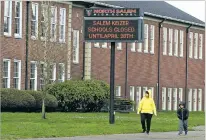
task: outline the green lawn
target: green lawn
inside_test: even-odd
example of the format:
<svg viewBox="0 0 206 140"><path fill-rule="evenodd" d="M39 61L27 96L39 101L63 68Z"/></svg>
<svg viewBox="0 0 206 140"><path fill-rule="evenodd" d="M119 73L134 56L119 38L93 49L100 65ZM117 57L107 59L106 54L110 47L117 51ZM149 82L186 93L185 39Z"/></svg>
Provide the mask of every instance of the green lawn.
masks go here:
<svg viewBox="0 0 206 140"><path fill-rule="evenodd" d="M115 118L115 125L110 125L108 119L110 114L106 113L47 113L47 119L45 120L41 119L41 113L2 113L1 116L2 122L1 126L2 132L2 139L30 138L45 137L67 137L72 136L95 135L111 134L130 133L136 133L142 131L140 123L140 116L134 113L126 114L122 114L116 113ZM152 122L151 131L177 131L178 124L178 120L175 112L163 112L158 114L158 116L153 116ZM204 125L204 112L191 112L189 120L189 129L191 130L193 126Z"/></svg>

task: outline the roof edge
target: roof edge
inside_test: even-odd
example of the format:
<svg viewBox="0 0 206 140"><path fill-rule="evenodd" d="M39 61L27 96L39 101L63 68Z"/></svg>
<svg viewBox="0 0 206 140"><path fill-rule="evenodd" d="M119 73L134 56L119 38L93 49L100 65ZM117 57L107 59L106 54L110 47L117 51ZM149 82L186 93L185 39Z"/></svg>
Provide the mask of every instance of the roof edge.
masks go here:
<svg viewBox="0 0 206 140"><path fill-rule="evenodd" d="M159 15L147 12L144 12L145 15L151 16L159 18L166 19L174 21L181 22L187 24L193 25L205 28L205 24L201 24L194 22L184 20L170 17L166 16ZM107 4L100 2L91 2L90 0L90 3L93 3L98 5L105 6L113 8L126 8L124 7L119 6L108 4Z"/></svg>

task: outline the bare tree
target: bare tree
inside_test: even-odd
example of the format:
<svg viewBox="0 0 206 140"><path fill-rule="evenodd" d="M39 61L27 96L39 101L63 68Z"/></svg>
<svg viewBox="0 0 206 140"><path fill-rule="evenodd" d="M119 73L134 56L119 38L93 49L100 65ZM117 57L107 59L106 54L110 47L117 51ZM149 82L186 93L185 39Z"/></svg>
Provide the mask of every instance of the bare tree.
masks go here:
<svg viewBox="0 0 206 140"><path fill-rule="evenodd" d="M38 75L40 82L39 88L43 91L42 108L42 118L44 119L46 118L45 103L46 94L47 94L46 88L48 85L58 81L61 82L63 77L65 77L64 73L68 53L67 50L67 46L65 42L66 40L66 30L65 23L63 27L59 21L59 20L65 20L63 21L61 22L66 22L65 19L63 19L65 15L63 15L65 11L60 11L60 19L58 19L57 12L57 7L55 6L55 2L47 1L43 1L39 2L39 7L41 12L38 15L38 26L35 26L35 8L33 5L31 8L31 19L31 35L33 34L37 35L37 39L31 39L29 47L30 53L30 60L35 60L37 64L37 66L40 72ZM53 77L54 72L55 74L54 68L57 63L62 63L62 65L57 65L60 67L57 67L59 72L58 76L58 80L54 80ZM38 30L38 33L34 32Z"/></svg>

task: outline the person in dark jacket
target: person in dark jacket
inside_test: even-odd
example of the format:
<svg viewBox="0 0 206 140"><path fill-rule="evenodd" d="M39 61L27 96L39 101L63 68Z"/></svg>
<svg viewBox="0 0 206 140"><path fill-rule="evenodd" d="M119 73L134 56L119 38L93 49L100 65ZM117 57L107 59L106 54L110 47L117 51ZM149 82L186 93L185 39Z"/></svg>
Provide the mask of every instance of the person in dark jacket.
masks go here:
<svg viewBox="0 0 206 140"><path fill-rule="evenodd" d="M185 103L184 102L180 102L179 105L179 109L177 111L177 116L179 119L179 131L178 135L181 135L184 129L185 132L185 135L187 135L188 129L187 130L188 126L188 123L189 111L186 107L185 109Z"/></svg>

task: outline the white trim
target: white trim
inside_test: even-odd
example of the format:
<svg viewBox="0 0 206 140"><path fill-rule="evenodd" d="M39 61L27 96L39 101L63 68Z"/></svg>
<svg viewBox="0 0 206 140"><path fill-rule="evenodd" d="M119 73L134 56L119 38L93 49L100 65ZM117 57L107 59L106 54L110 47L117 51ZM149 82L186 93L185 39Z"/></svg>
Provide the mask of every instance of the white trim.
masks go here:
<svg viewBox="0 0 206 140"><path fill-rule="evenodd" d="M136 52L136 43L134 42L130 44L131 48L131 52Z"/></svg>
<svg viewBox="0 0 206 140"><path fill-rule="evenodd" d="M177 103L178 105L177 99L178 101L177 92L177 88L173 88L173 95L172 99L173 105L173 110L177 110Z"/></svg>
<svg viewBox="0 0 206 140"><path fill-rule="evenodd" d="M79 37L80 39L79 34L79 30L73 30L73 63L74 63L78 64L79 62L79 40L80 42Z"/></svg>
<svg viewBox="0 0 206 140"><path fill-rule="evenodd" d="M102 44L102 48L107 48L107 42L103 42Z"/></svg>
<svg viewBox="0 0 206 140"><path fill-rule="evenodd" d="M142 43L139 43L138 41L138 47L137 51L140 52L142 52Z"/></svg>
<svg viewBox="0 0 206 140"><path fill-rule="evenodd" d="M150 53L153 54L154 54L155 38L155 26L154 25L150 25Z"/></svg>
<svg viewBox="0 0 206 140"><path fill-rule="evenodd" d="M194 36L194 59L198 59L198 33L195 33Z"/></svg>
<svg viewBox="0 0 206 140"><path fill-rule="evenodd" d="M179 96L179 102L183 100L183 88L179 88L179 94L178 92Z"/></svg>
<svg viewBox="0 0 206 140"><path fill-rule="evenodd" d="M193 32L190 32L189 35L189 58L193 58Z"/></svg>
<svg viewBox="0 0 206 140"><path fill-rule="evenodd" d="M144 24L144 53L148 53L148 24Z"/></svg>
<svg viewBox="0 0 206 140"><path fill-rule="evenodd" d="M12 33L12 2L14 1L4 1L4 19L5 17L6 16L7 17L9 17L9 23L8 28L8 32L4 32L4 35L10 37ZM6 5L6 2L9 2L9 15L8 16L6 15L5 15L6 11L5 12L6 7L5 9Z"/></svg>
<svg viewBox="0 0 206 140"><path fill-rule="evenodd" d="M183 57L184 51L184 33L181 29L180 31L180 52L179 56L182 57Z"/></svg>
<svg viewBox="0 0 206 140"><path fill-rule="evenodd" d="M123 43L119 42L115 44L117 44L117 50L122 50L122 44Z"/></svg>
<svg viewBox="0 0 206 140"><path fill-rule="evenodd" d="M121 96L121 86L116 86L116 94L114 95L118 96Z"/></svg>
<svg viewBox="0 0 206 140"><path fill-rule="evenodd" d="M168 44L167 39L167 28L165 27L163 27L163 55L167 55L167 42Z"/></svg>
<svg viewBox="0 0 206 140"><path fill-rule="evenodd" d="M95 42L94 45L94 47L99 48L100 48L100 46L99 42Z"/></svg>
<svg viewBox="0 0 206 140"><path fill-rule="evenodd" d="M172 56L173 54L173 29L169 28L169 56Z"/></svg>
<svg viewBox="0 0 206 140"><path fill-rule="evenodd" d="M10 84L11 74L11 60L9 59L3 59L3 62L8 62L8 76L5 78L8 78L7 83L7 87L5 88L10 88ZM3 68L3 73L4 71L4 66ZM3 79L4 77L4 72L3 74Z"/></svg>
<svg viewBox="0 0 206 140"><path fill-rule="evenodd" d="M66 8L60 8L60 13L59 11L60 16L59 25L59 42L64 43L65 43L66 33L66 29L65 31L66 27ZM63 38L61 38L61 26L63 26ZM61 14L64 13L63 21L62 22ZM65 23L62 23L63 22Z"/></svg>
<svg viewBox="0 0 206 140"><path fill-rule="evenodd" d="M57 7L55 6L51 6L51 14L53 9L54 9L54 21L53 23L52 19L53 19L51 16L50 19L51 17L50 30L50 34L51 38L49 39L53 42L56 42L57 30ZM52 37L52 25L54 24L54 37Z"/></svg>
<svg viewBox="0 0 206 140"><path fill-rule="evenodd" d="M31 64L34 64L35 66L35 74L34 72L35 76L36 77L32 78L32 79L36 80L34 82L34 90L37 90L37 62L35 61L31 61L30 64L30 81L31 79ZM31 88L31 85L30 86Z"/></svg>
<svg viewBox="0 0 206 140"><path fill-rule="evenodd" d="M35 35L31 35L31 39L36 40L38 37L38 16L39 18L38 12L39 8L37 7L39 6L38 3L36 3L32 2L31 7L32 5L31 10L31 14L32 12L32 6L33 8L33 5L36 10L36 19L34 20L33 21L35 21L35 27L36 31L35 29ZM32 17L31 20L32 21ZM31 25L32 27L32 24ZM32 34L32 31L31 32Z"/></svg>
<svg viewBox="0 0 206 140"><path fill-rule="evenodd" d="M167 110L166 105L167 107L167 95L166 92L167 94L166 87L162 87L162 110Z"/></svg>
<svg viewBox="0 0 206 140"><path fill-rule="evenodd" d="M135 90L135 87L134 86L130 86L130 100L134 101L135 97L134 99Z"/></svg>
<svg viewBox="0 0 206 140"><path fill-rule="evenodd" d="M18 80L19 78L18 83L19 81L18 85L18 88L20 91L21 87L21 60L16 60L16 59L13 61L18 63ZM13 78L14 80L14 77Z"/></svg>
<svg viewBox="0 0 206 140"><path fill-rule="evenodd" d="M16 13L16 3L19 2L20 4L20 10L19 23L19 34L15 33L14 34L15 38L22 38L22 1L15 1L15 15ZM16 16L15 17L16 19ZM16 22L15 23L16 25ZM16 29L16 26L15 27Z"/></svg>
<svg viewBox="0 0 206 140"><path fill-rule="evenodd" d="M202 59L203 51L202 52L203 46L203 34L199 34L199 47L198 45L199 49L199 59Z"/></svg>
<svg viewBox="0 0 206 140"><path fill-rule="evenodd" d="M178 31L179 30L175 29L174 38L174 56L177 56L178 58L178 51L179 53L178 48L178 43L179 45L178 40Z"/></svg>

